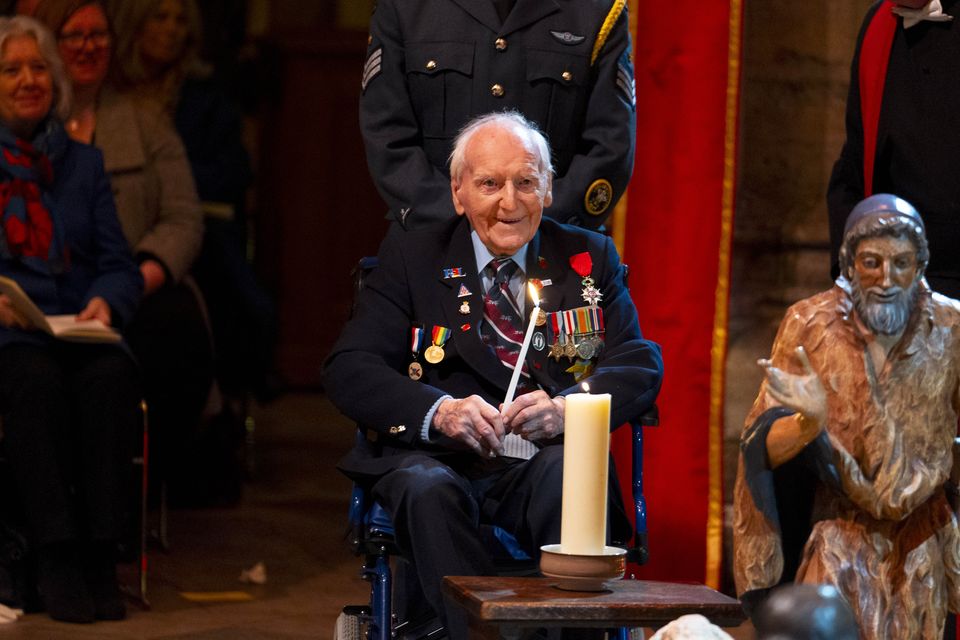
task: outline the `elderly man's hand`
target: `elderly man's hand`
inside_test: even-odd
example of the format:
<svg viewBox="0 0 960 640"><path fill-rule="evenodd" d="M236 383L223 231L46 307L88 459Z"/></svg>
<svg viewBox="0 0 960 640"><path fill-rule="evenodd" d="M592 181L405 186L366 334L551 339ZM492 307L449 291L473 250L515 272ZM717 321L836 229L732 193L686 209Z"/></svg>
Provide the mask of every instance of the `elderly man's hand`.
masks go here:
<svg viewBox="0 0 960 640"><path fill-rule="evenodd" d="M504 422L511 433L515 433L530 441L545 441L556 437L563 433L564 427L564 419L565 397L550 398L543 390L539 390L518 396L507 408L503 415Z"/></svg>
<svg viewBox="0 0 960 640"><path fill-rule="evenodd" d="M498 410L479 396L473 395L463 399L447 399L440 404L432 419L433 428L449 438L466 445L484 457L502 451L502 443L505 433L504 423Z"/></svg>
<svg viewBox="0 0 960 640"><path fill-rule="evenodd" d="M31 328L28 319L19 312L11 305L10 300L6 295L0 293L0 325L7 328L13 328L26 330Z"/></svg>
<svg viewBox="0 0 960 640"><path fill-rule="evenodd" d="M778 403L802 414L809 422L809 427L818 432L826 422L827 412L826 394L820 379L812 367L803 346L799 346L795 351L805 371L804 375L791 374L773 366L770 360L762 359L757 362L766 370L767 392Z"/></svg>

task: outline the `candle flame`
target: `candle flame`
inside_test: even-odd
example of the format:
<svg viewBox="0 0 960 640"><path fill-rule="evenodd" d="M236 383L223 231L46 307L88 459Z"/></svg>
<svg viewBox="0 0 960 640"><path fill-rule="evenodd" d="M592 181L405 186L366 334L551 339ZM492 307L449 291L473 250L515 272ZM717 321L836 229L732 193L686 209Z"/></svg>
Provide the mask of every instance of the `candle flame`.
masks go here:
<svg viewBox="0 0 960 640"><path fill-rule="evenodd" d="M532 282L528 283L528 288L531 298L534 302L534 306L539 306L540 302L537 288Z"/></svg>
<svg viewBox="0 0 960 640"><path fill-rule="evenodd" d="M584 381L581 385L583 392L588 393L590 392L590 388L588 383Z"/></svg>

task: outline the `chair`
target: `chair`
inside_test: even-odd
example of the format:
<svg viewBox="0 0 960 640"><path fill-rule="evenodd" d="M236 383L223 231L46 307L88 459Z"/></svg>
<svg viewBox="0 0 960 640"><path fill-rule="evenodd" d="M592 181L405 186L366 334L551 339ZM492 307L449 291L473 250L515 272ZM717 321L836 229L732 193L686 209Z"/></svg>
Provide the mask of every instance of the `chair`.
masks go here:
<svg viewBox="0 0 960 640"><path fill-rule="evenodd" d="M391 557L400 558L401 553L394 540L394 529L389 515L380 504L371 500L362 487L355 485L352 491L348 515L348 542L353 553L363 559L359 577L371 583L369 604L344 606L336 622L333 640L419 640L447 637L437 619L396 621L393 611L393 592L394 576L391 566ZM646 503L643 491L643 428L659 425L659 410L654 406L637 424L631 425L631 490L635 516L634 539L625 542L628 562L639 565L646 564L648 557L647 538ZM512 575L535 574L537 568L512 535L498 527L491 527L488 536L499 544L502 557L497 558L497 567ZM353 271L355 297L363 287L364 277L378 265L377 257L364 257ZM612 638L630 640L634 635L629 627L613 630ZM359 428L356 435L358 445L366 440L366 433ZM629 271L625 268L624 279Z"/></svg>

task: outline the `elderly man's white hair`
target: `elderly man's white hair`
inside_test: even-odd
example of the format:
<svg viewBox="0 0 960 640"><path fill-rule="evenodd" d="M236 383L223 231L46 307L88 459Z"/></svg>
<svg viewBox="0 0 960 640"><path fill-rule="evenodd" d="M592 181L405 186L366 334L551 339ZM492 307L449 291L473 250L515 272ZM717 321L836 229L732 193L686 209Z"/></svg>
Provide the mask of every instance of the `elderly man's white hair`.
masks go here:
<svg viewBox="0 0 960 640"><path fill-rule="evenodd" d="M476 118L465 125L457 135L449 160L450 164L450 175L459 182L466 165L465 153L469 142L478 131L489 126L494 126L510 131L519 139L526 149L538 159L538 171L543 176L551 175L553 170L549 146L545 137L535 125L518 112L511 110L487 114Z"/></svg>

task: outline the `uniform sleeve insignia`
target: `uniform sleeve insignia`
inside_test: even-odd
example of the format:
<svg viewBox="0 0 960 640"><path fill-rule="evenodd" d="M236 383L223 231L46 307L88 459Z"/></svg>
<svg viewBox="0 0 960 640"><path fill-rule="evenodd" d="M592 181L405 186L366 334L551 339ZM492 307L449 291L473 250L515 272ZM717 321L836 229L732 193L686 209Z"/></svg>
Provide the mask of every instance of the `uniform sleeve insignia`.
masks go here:
<svg viewBox="0 0 960 640"><path fill-rule="evenodd" d="M571 46L580 44L585 40L585 36L581 35L577 35L570 32L550 31L551 35L562 44Z"/></svg>
<svg viewBox="0 0 960 640"><path fill-rule="evenodd" d="M584 205L587 212L592 215L599 215L606 211L612 202L613 198L613 191L611 183L607 180L602 178L594 181L587 190L584 199Z"/></svg>
<svg viewBox="0 0 960 640"><path fill-rule="evenodd" d="M364 65L361 85L362 91L366 90L367 86L381 71L382 51L382 47L378 47L370 53Z"/></svg>
<svg viewBox="0 0 960 640"><path fill-rule="evenodd" d="M635 110L636 105L635 82L633 75L632 70L621 62L618 65L618 69L616 83L618 88L622 94L625 101L631 105Z"/></svg>

